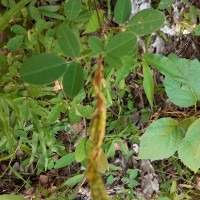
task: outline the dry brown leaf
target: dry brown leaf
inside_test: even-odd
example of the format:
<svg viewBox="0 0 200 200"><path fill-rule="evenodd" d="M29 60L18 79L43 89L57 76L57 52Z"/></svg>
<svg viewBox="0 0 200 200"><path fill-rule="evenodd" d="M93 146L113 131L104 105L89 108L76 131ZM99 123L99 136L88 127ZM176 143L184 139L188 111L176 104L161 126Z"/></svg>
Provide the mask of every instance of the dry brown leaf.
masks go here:
<svg viewBox="0 0 200 200"><path fill-rule="evenodd" d="M141 177L142 181L141 182L141 186L142 192L145 196L152 197L153 194L158 192L159 190L159 185L158 181L157 176L154 171L154 169L149 160L141 160L141 167L140 165L141 173Z"/></svg>
<svg viewBox="0 0 200 200"><path fill-rule="evenodd" d="M55 80L54 91L55 93L56 91L56 93L63 88L63 87L59 80L57 80L56 82Z"/></svg>

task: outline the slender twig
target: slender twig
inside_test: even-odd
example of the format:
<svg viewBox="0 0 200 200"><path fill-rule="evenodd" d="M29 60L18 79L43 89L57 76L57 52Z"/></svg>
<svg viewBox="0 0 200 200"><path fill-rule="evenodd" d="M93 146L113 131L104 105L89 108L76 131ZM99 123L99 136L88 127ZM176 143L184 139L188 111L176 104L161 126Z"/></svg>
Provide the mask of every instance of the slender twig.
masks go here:
<svg viewBox="0 0 200 200"><path fill-rule="evenodd" d="M103 31L101 22L98 10L98 6L97 5L96 0L94 0L95 9L97 14L97 17L99 25L99 37L101 38L103 34Z"/></svg>

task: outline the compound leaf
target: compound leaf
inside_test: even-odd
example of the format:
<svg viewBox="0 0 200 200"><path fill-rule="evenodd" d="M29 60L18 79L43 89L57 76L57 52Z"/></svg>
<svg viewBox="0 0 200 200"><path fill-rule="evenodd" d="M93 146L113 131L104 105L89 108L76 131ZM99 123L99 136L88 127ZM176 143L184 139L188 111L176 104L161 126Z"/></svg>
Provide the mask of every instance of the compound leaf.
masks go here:
<svg viewBox="0 0 200 200"><path fill-rule="evenodd" d="M179 127L178 122L170 118L161 118L151 124L141 138L141 143L139 157L141 159L146 159L157 160L167 158L173 155L177 150L182 140L183 136L183 132L181 128Z"/></svg>
<svg viewBox="0 0 200 200"><path fill-rule="evenodd" d="M65 59L59 56L52 54L39 54L41 55L36 55L26 60L23 64L20 70L20 75L23 80L28 83L33 84L47 84L52 82L58 79L65 71L67 67L67 65Z"/></svg>

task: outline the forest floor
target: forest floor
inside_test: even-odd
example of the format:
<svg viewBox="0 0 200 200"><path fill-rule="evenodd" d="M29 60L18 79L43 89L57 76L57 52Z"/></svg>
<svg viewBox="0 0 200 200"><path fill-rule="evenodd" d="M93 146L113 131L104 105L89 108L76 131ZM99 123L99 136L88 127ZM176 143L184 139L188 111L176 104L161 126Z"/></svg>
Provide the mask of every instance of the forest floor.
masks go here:
<svg viewBox="0 0 200 200"><path fill-rule="evenodd" d="M140 136L152 122L163 117L170 117L180 120L192 115L195 111L195 107L181 108L170 102L165 92L163 92L163 81L164 77L157 71L152 69L156 90L154 96L154 107L152 112L144 92L143 87L140 81L142 77L141 67L137 67L136 75L132 71L125 79L126 86L131 94L127 94L122 100L123 113L126 118L116 116L118 112L116 106L112 106L108 109L107 130L108 133L116 132L113 127L124 126L118 129L123 136L123 147L120 142L115 142L115 154L114 158L109 158L108 161L111 170L106 172L104 176L107 192L115 199L134 199L133 196L137 199L180 199L187 194L183 199L200 199L200 177L192 172L180 162L176 156L162 161L138 160L137 156L140 148L139 141ZM78 200L85 199L90 199L89 187L87 180L82 181L69 192L69 188L61 190L52 197L44 198L47 192L59 186L73 174L84 172L85 168L75 162L66 167L59 169L51 169L38 175L36 172L37 165L34 161L22 174L21 164L26 157L25 152L21 150L17 150L15 159L0 161L0 194L8 194L12 192L24 195L28 200L36 197L39 199L63 199L62 194L70 193L76 191L77 195L74 199ZM200 4L199 1L190 1L186 4L178 2L170 6L170 10L163 10L168 21L158 34L152 35L152 43L148 51L151 53L159 53L167 56L173 52L182 58L193 59L200 59L200 37L193 34L193 25L199 23ZM60 131L56 137L57 143L63 143L66 148L69 152L73 152L77 144L79 138L87 135L89 124L89 120L84 118L80 122L68 125L70 130L65 132ZM150 4L149 1L136 1L137 9L133 9L132 14L138 9L153 7L160 1L152 0ZM136 130L134 136L127 134L128 129L124 129L129 126L133 121ZM129 175L136 172L130 171L134 169L137 171L133 185L129 186ZM2 32L0 35L0 42L5 44L8 40L6 33ZM0 55L8 55L9 52L5 45L0 48ZM139 50L143 48L142 44L146 38L141 37ZM191 5L196 8L197 14L192 13L190 9ZM105 1L101 1L101 8L106 9ZM87 98L84 103L89 104L91 99ZM58 160L57 154L51 156ZM107 136L105 141L110 141ZM130 153L124 155L124 151ZM134 97L133 100L128 97ZM113 86L114 90L118 90ZM131 186L133 190L129 190Z"/></svg>

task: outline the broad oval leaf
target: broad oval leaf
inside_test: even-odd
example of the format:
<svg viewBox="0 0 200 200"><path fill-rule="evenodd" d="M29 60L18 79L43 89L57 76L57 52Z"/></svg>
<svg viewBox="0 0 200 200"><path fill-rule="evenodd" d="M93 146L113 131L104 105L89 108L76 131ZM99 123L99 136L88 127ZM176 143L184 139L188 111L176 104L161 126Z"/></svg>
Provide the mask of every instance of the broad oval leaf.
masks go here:
<svg viewBox="0 0 200 200"><path fill-rule="evenodd" d="M67 67L67 65L65 59L59 56L52 54L41 54L32 57L26 60L23 64L20 70L20 75L23 80L28 83L33 84L47 84L52 82L58 79L65 71Z"/></svg>
<svg viewBox="0 0 200 200"><path fill-rule="evenodd" d="M80 44L79 39L75 33L68 27L64 24L62 24L58 27L57 34L57 40L60 47L65 54L72 57L73 58L79 57L80 55Z"/></svg>
<svg viewBox="0 0 200 200"><path fill-rule="evenodd" d="M94 37L90 37L88 41L90 47L93 52L96 53L101 54L104 50L103 42L101 41L99 37L98 37L92 36Z"/></svg>
<svg viewBox="0 0 200 200"><path fill-rule="evenodd" d="M111 56L118 57L120 57L128 54L133 52L134 54L137 47L137 38L135 34L131 32L120 32L112 38L111 39L108 43L107 46L107 54Z"/></svg>
<svg viewBox="0 0 200 200"><path fill-rule="evenodd" d="M75 158L77 162L79 162L83 161L86 157L87 156L86 154L86 150L87 138L81 138L78 142L78 143L75 150Z"/></svg>
<svg viewBox="0 0 200 200"><path fill-rule="evenodd" d="M197 102L197 98L193 90L192 86L184 80L181 80L173 78L166 76L164 82L165 89L170 101L177 105L181 107L187 107L195 105Z"/></svg>
<svg viewBox="0 0 200 200"><path fill-rule="evenodd" d="M164 86L165 86L166 92L170 100L171 101L175 104L182 107L187 107L192 106L198 102L196 101L200 101L200 84L199 80L200 68L200 64L198 60L197 59L193 60L182 59L173 54L171 55L167 58L164 56L160 55L146 54L144 57L146 61L165 75Z"/></svg>
<svg viewBox="0 0 200 200"><path fill-rule="evenodd" d="M145 9L135 14L129 21L129 29L135 33L137 34L135 35L141 36L146 35L152 33L156 31L161 27L162 27L165 22L165 17L163 13L157 10L153 9Z"/></svg>
<svg viewBox="0 0 200 200"><path fill-rule="evenodd" d="M189 127L185 137L182 142L178 151L178 153L179 157L184 164L193 171L196 172L200 167L200 127L200 119L198 119Z"/></svg>
<svg viewBox="0 0 200 200"><path fill-rule="evenodd" d="M72 62L68 67L64 75L63 80L63 87L64 91L67 96L72 98L78 94L83 87L84 77L84 73L81 64L76 62Z"/></svg>
<svg viewBox="0 0 200 200"><path fill-rule="evenodd" d="M140 159L146 159L157 160L167 158L173 155L178 149L183 137L183 132L181 128L179 127L178 122L170 118L161 118L151 124L143 135L142 134L141 140L139 156Z"/></svg>
<svg viewBox="0 0 200 200"><path fill-rule="evenodd" d="M76 18L79 14L82 8L82 1L80 0L67 0L64 5L64 11L65 15L68 20L72 20Z"/></svg>
<svg viewBox="0 0 200 200"><path fill-rule="evenodd" d="M56 162L54 168L56 169L64 167L70 165L74 160L75 162L75 153L73 152L74 153L70 153L62 157L58 160Z"/></svg>
<svg viewBox="0 0 200 200"><path fill-rule="evenodd" d="M115 21L119 24L123 24L129 19L131 12L132 7L131 2L130 0L117 0L117 2L114 9L114 15Z"/></svg>
<svg viewBox="0 0 200 200"><path fill-rule="evenodd" d="M154 81L152 75L152 74L148 65L143 61L143 77L144 75L143 84L144 90L148 100L151 107L152 110L153 108L153 103L154 87Z"/></svg>

